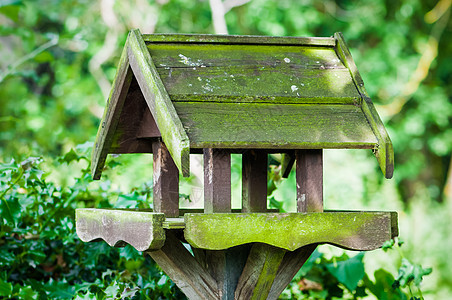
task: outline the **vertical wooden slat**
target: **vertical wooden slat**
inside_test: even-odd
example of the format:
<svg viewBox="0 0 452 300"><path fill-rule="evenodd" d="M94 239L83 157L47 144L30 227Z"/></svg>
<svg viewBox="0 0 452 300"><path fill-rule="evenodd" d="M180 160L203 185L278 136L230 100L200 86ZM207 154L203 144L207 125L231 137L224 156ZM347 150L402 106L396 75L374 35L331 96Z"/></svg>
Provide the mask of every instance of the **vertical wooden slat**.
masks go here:
<svg viewBox="0 0 452 300"><path fill-rule="evenodd" d="M203 150L204 160L204 213L227 213L231 212L231 159L230 152L226 150L209 148Z"/></svg>
<svg viewBox="0 0 452 300"><path fill-rule="evenodd" d="M242 212L267 212L267 167L268 155L266 151L250 150L242 154Z"/></svg>
<svg viewBox="0 0 452 300"><path fill-rule="evenodd" d="M162 141L157 141L153 143L153 199L154 211L164 213L166 217L179 217L179 174L178 169L165 145Z"/></svg>
<svg viewBox="0 0 452 300"><path fill-rule="evenodd" d="M322 149L311 149L307 150L296 150L296 172L297 194L297 208L298 212L319 212L323 211L323 154Z"/></svg>

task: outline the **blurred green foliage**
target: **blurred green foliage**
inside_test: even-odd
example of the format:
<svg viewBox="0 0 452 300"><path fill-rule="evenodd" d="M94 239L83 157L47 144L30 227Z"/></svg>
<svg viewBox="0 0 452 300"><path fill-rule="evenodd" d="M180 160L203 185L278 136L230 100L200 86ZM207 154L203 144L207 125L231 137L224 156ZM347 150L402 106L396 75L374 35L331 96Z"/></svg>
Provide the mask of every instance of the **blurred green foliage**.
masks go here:
<svg viewBox="0 0 452 300"><path fill-rule="evenodd" d="M12 283L10 275L24 276L40 265L48 265L55 269L64 269L58 262L58 256L70 258L74 265L83 264L84 251L98 251L95 245L80 243L71 229L73 209L81 205L91 206L114 205L104 199L117 199L121 195L119 204L143 206L149 202L149 171L142 168L143 162L150 162L146 157L119 158L124 163L100 183L91 183L83 156L69 151L77 145L93 141L128 30L139 27L143 33L161 32L214 33L212 10L207 0L135 0L131 1L43 0L38 1L0 0L0 157L2 176L1 204L2 216L1 243L16 245L14 255L4 252L0 278L0 295L13 294L20 298L34 298L46 285L50 290L63 283L71 293L80 291L96 293L109 287L109 292L133 290L138 279L134 278L126 288L112 283L118 282L127 261L116 249L102 248L105 265L89 272L90 283L99 278L99 290L83 286L76 275L58 271L58 278L45 272L26 277L27 283ZM396 209L400 212L400 231L406 241L405 252L433 268L434 272L425 282L425 298L452 298L451 262L447 257L452 245L450 236L452 212L452 59L452 43L451 0L417 0L403 1L369 0L360 1L264 0L237 1L244 5L231 6L232 0L225 0L227 8L224 16L229 34L246 34L300 36L330 36L337 31L343 32L369 92L390 134L395 150L395 176L390 182L383 179L370 152L325 152L325 203L330 207L348 209ZM274 191L269 197L270 205L289 211L292 205L293 174L286 180L280 180L276 164L270 171L269 187ZM357 286L373 281L375 291L386 286L390 274L375 267ZM240 163L233 159L233 178L240 178ZM44 157L43 169L34 167L41 160L28 157ZM238 194L239 184L233 183L233 195ZM191 178L187 185L197 185L198 178ZM46 182L42 169L47 170L50 184ZM151 274L161 274L148 265ZM380 299L400 299L388 297L375 296ZM396 264L402 264L401 259L394 258ZM116 273L102 276L108 270ZM111 160L112 167L119 160ZM38 284L37 278L46 279Z"/></svg>

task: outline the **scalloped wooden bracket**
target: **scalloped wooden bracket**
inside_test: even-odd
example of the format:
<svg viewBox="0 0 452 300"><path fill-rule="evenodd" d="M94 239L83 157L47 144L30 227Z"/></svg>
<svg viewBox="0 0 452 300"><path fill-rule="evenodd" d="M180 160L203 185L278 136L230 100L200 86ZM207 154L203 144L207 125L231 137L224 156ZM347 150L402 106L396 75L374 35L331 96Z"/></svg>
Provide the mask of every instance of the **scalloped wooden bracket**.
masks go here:
<svg viewBox="0 0 452 300"><path fill-rule="evenodd" d="M328 243L346 249L364 251L380 248L384 242L398 235L396 212L329 212L315 213L275 213L205 214L185 214L185 238L193 247L214 250L221 250L249 243L263 243L291 251L307 245Z"/></svg>
<svg viewBox="0 0 452 300"><path fill-rule="evenodd" d="M165 215L160 213L137 211L98 209L84 208L86 209L76 209L76 232L80 239L85 242L89 242L102 239L111 246L117 247L124 246L124 243L129 244L139 251L154 250L160 249L164 245L166 237L163 227L163 223L165 219Z"/></svg>

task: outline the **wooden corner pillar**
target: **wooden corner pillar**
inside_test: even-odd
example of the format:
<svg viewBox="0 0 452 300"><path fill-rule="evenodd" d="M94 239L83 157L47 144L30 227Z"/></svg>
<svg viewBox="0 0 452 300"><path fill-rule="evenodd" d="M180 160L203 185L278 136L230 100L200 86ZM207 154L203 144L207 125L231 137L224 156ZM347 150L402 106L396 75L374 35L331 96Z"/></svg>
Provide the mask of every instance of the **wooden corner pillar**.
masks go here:
<svg viewBox="0 0 452 300"><path fill-rule="evenodd" d="M161 141L157 141L152 144L153 152L153 199L154 211L164 213L166 217L179 217L179 174L178 169L173 160L165 144Z"/></svg>

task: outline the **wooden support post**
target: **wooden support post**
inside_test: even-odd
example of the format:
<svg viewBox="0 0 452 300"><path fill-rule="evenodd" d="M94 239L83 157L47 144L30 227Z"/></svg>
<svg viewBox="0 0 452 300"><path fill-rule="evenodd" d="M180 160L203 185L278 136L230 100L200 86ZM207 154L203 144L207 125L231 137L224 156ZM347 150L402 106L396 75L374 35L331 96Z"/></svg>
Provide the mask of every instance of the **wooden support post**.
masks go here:
<svg viewBox="0 0 452 300"><path fill-rule="evenodd" d="M273 284L274 280L284 256L286 250L259 243L255 243L252 247L245 266L241 275L235 291L235 299L267 299L269 293Z"/></svg>
<svg viewBox="0 0 452 300"><path fill-rule="evenodd" d="M312 253L316 248L317 244L305 246L294 251L287 251L280 265L278 270L274 281L270 291L268 295L267 299L277 299L303 265L309 258Z"/></svg>
<svg viewBox="0 0 452 300"><path fill-rule="evenodd" d="M216 280L206 271L182 244L171 232L167 231L166 241L164 246L159 251L147 252L162 269L184 293L189 299L193 299L216 300L220 299Z"/></svg>
<svg viewBox="0 0 452 300"><path fill-rule="evenodd" d="M166 217L179 217L179 172L168 150L162 141L153 142L153 199L154 211L164 213Z"/></svg>
<svg viewBox="0 0 452 300"><path fill-rule="evenodd" d="M242 212L267 212L267 167L268 155L266 151L250 150L242 154Z"/></svg>
<svg viewBox="0 0 452 300"><path fill-rule="evenodd" d="M222 149L217 149L207 148L203 150L204 160L204 213L211 213L215 212L219 213L231 213L231 157L229 151Z"/></svg>
<svg viewBox="0 0 452 300"><path fill-rule="evenodd" d="M250 245L243 245L224 250L206 250L206 261L207 268L212 276L216 279L218 286L219 299L225 300L234 299L234 294L240 277L247 261L248 254L251 247Z"/></svg>
<svg viewBox="0 0 452 300"><path fill-rule="evenodd" d="M322 149L311 149L307 150L296 150L296 171L297 193L297 208L298 212L319 212L323 211L323 157Z"/></svg>

